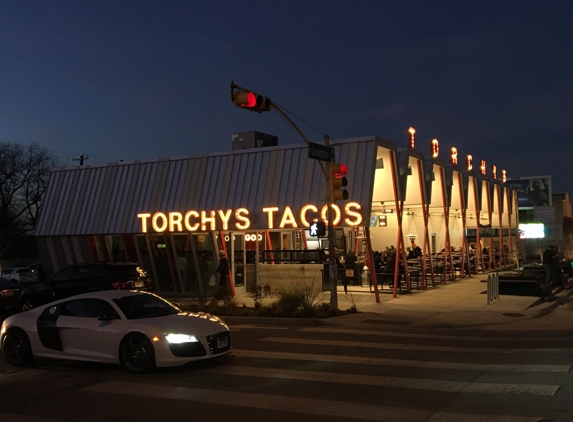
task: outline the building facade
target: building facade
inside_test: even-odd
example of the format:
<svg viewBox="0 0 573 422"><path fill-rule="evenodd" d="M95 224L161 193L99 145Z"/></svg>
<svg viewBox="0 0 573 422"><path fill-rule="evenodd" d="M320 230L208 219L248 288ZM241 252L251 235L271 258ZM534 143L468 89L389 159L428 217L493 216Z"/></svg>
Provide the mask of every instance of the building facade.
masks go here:
<svg viewBox="0 0 573 422"><path fill-rule="evenodd" d="M311 236L309 228L314 221L327 220L327 188L321 161L309 159L308 147L302 144L232 150L226 152L143 161L109 163L105 165L58 168L52 172L35 234L43 261L51 274L70 263L101 261L137 261L153 280L157 291L183 295L206 294L215 289L207 283L219 264L219 251L224 251L230 262L230 289L235 294L249 291L254 286L268 284L276 288L298 279L319 283L325 279L323 261L328 239ZM332 205L336 245L340 257L350 250L357 255L362 277L374 285L378 283L373 265L373 253L391 247L396 251L395 278L404 277L407 290L411 289L410 275L415 274L422 288L462 277L469 272L487 271L515 264L518 216L516 192L494 174L486 175L482 169L459 165L453 152L443 162L433 148L429 157L414 148L400 149L391 142L373 136L340 140L333 145L337 162L346 164L349 198ZM406 260L407 247L419 246L423 253L414 265ZM394 296L399 283L394 282Z"/></svg>

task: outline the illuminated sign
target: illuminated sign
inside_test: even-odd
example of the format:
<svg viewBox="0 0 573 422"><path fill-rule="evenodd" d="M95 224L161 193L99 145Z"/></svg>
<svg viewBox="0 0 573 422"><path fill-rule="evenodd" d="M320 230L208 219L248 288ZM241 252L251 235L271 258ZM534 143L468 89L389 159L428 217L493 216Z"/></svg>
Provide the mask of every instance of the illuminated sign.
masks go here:
<svg viewBox="0 0 573 422"><path fill-rule="evenodd" d="M410 149L414 149L415 145L415 141L414 136L416 131L415 130L412 126L408 129L409 135L410 133L409 147Z"/></svg>
<svg viewBox="0 0 573 422"><path fill-rule="evenodd" d="M472 164L473 159L472 155L467 155L466 160L466 167L468 171L472 170L473 168L473 162Z"/></svg>
<svg viewBox="0 0 573 422"><path fill-rule="evenodd" d="M437 139L433 139L431 142L431 150L432 158L437 158L439 154L439 143Z"/></svg>
<svg viewBox="0 0 573 422"><path fill-rule="evenodd" d="M450 152L450 160L451 164L456 165L458 164L458 152L456 147L451 147Z"/></svg>
<svg viewBox="0 0 573 422"><path fill-rule="evenodd" d="M244 207L234 210L230 209L224 210L214 210L204 211L190 210L184 213L174 211L170 212L140 213L136 215L141 221L141 229L144 234L151 230L160 233L167 231L172 233L202 231L229 230L232 225L238 230L248 230L251 226L250 211ZM290 228L311 227L309 221L315 221L321 218L326 224L327 218L328 204L324 205L320 210L314 205L308 204L303 206L300 212L296 213L288 206L281 211L278 207L263 207L262 212L267 214L267 229L277 228L284 229ZM343 208L336 204L331 204L333 215L333 226L339 225L342 221L351 227L359 226L362 222L361 205L356 202L347 202ZM278 220L278 227L275 226Z"/></svg>
<svg viewBox="0 0 573 422"><path fill-rule="evenodd" d="M480 169L480 171L482 175L486 175L486 162L483 160L481 160Z"/></svg>
<svg viewBox="0 0 573 422"><path fill-rule="evenodd" d="M545 237L545 228L543 223L532 223L522 224L520 223L518 227L518 233L519 239L537 239Z"/></svg>
<svg viewBox="0 0 573 422"><path fill-rule="evenodd" d="M507 180L506 170L502 170L502 181L504 184Z"/></svg>
<svg viewBox="0 0 573 422"><path fill-rule="evenodd" d="M492 165L491 168L492 176L495 180L497 177L497 169L496 165Z"/></svg>
<svg viewBox="0 0 573 422"><path fill-rule="evenodd" d="M263 239L263 235L259 233L253 233L251 234L246 234L245 237L245 241L249 241L247 242L254 241L262 241Z"/></svg>

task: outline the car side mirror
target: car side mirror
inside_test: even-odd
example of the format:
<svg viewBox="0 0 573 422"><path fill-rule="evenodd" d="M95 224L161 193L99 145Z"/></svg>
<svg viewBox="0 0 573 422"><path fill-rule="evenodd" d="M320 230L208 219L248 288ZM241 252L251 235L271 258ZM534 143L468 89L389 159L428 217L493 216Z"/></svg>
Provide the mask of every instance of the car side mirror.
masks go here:
<svg viewBox="0 0 573 422"><path fill-rule="evenodd" d="M99 321L113 321L114 319L115 318L111 315L109 314L102 314L97 317L98 322Z"/></svg>

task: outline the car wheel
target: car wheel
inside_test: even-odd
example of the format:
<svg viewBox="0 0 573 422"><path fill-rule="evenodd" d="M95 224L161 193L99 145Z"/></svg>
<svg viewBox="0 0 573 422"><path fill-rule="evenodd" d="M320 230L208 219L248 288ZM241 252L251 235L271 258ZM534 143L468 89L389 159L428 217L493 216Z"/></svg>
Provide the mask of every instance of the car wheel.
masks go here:
<svg viewBox="0 0 573 422"><path fill-rule="evenodd" d="M31 299L24 299L22 303L21 304L21 311L27 311L35 308L36 306L35 300Z"/></svg>
<svg viewBox="0 0 573 422"><path fill-rule="evenodd" d="M136 373L146 373L152 371L155 367L155 355L152 343L144 335L134 333L126 336L123 340L120 346L120 362L129 372Z"/></svg>
<svg viewBox="0 0 573 422"><path fill-rule="evenodd" d="M20 329L13 328L8 331L4 338L3 343L4 356L9 363L15 366L23 366L29 364L33 361L33 356L31 346L28 337L24 331Z"/></svg>

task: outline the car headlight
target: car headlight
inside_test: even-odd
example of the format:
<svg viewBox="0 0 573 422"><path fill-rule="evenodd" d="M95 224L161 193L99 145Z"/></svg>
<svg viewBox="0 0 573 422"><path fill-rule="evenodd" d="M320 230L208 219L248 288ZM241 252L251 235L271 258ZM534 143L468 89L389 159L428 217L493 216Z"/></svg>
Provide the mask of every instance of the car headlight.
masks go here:
<svg viewBox="0 0 573 422"><path fill-rule="evenodd" d="M195 342L199 342L199 341L196 337L192 335L182 334L169 334L164 338L170 343L175 344L188 343Z"/></svg>

